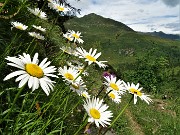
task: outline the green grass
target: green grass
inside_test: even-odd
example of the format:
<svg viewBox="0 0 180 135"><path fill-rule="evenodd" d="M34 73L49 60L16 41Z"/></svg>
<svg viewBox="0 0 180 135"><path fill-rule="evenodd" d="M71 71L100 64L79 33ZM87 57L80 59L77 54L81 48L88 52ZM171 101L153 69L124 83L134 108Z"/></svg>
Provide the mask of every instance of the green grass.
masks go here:
<svg viewBox="0 0 180 135"><path fill-rule="evenodd" d="M77 58L63 53L60 49L63 45L69 45L62 36L62 31L60 25L59 19L64 17L60 17L54 12L53 12L45 5L44 9L48 14L50 20L42 20L31 14L27 10L26 6L36 7L38 3L32 3L25 0L25 3L17 2L14 0L8 2L2 11L8 10L8 14L1 13L1 15L10 15L17 11L17 9L21 8L20 12L13 17L8 19L0 18L0 25L3 29L0 29L0 71L2 78L0 81L0 119L1 121L0 134L4 135L9 134L43 135L44 134L51 135L55 134L62 135L67 135L74 134L79 131L77 134L84 134L85 126L80 127L85 123L86 113L83 107L83 102L84 98L71 91L60 76L56 79L53 79L56 83L53 91L51 91L49 96L46 96L42 89L40 88L32 92L26 84L19 95L17 94L21 89L18 88L18 82L15 82L15 78L5 81L2 79L10 73L18 69L8 66L5 58L8 56L16 56L20 55L24 52L28 53L32 56L38 51L40 61L47 57L51 64L57 67L63 67L67 61L76 60L85 63L84 61ZM176 135L180 129L179 124L179 89L179 58L180 54L179 49L179 41L167 40L152 36L145 35L134 31L125 25L121 23L93 14L80 18L75 18L70 20L65 23L66 29L70 29L82 32L84 44L80 46L87 49L91 48L96 49L103 54L99 59L108 61L109 67L105 69L114 72L120 78L126 81L138 81L136 74L137 69L141 69L143 74L147 70L142 70L143 67L150 67L149 69L156 67L154 63L159 64L157 69L152 69L153 73L160 71L158 75L164 74L165 79L160 83L156 77L158 83L154 84L159 91L150 91L150 95L155 99L153 104L148 105L144 102L138 99L137 105L131 104L128 108L115 123L112 127L111 132L114 132L118 135L138 135L139 132L149 135L153 134L164 135ZM105 97L105 91L99 92L103 89L103 79L102 75L104 70L99 68L97 65L92 64L86 69L90 76L84 76L83 79L91 96L95 96L100 93L99 98ZM122 96L122 103L116 104L109 99L105 98L105 103L109 104L109 108L113 113L112 122L127 103L131 95ZM42 34L47 38L43 41L30 37L27 32L34 31L32 24L40 25L46 28L47 32ZM21 31L15 28L11 29L11 21L19 21L29 26L28 31ZM93 124L89 127L92 132L96 133L100 130ZM164 95L168 96L166 100L161 100ZM167 60L169 65L164 64L164 59ZM143 61L140 65L138 60ZM164 58L160 63L160 58ZM136 123L138 127L133 127ZM144 60L146 57L149 61ZM144 88L144 92L148 91ZM152 84L147 82L148 85ZM148 78L147 80L152 80Z"/></svg>

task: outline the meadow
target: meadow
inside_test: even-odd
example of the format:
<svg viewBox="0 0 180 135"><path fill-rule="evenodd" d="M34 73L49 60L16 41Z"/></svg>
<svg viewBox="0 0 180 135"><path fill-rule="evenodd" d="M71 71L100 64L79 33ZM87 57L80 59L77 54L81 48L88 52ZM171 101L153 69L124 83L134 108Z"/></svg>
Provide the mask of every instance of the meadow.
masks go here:
<svg viewBox="0 0 180 135"><path fill-rule="evenodd" d="M110 135L178 135L180 128L180 119L179 115L180 111L179 87L180 75L180 40L169 40L137 32L125 25L119 22L93 14L87 15L81 18L77 18L76 15L79 11L64 0L59 2L51 0L40 1L26 0L5 0L0 2L0 71L1 75L0 86L0 134L5 135L78 135L82 134L103 135L103 134Z"/></svg>

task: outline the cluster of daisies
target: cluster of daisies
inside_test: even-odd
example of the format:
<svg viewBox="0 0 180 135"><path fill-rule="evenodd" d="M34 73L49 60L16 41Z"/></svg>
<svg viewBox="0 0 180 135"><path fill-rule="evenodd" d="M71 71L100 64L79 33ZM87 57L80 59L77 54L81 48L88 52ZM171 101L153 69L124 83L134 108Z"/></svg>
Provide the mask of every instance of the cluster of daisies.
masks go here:
<svg viewBox="0 0 180 135"><path fill-rule="evenodd" d="M11 22L11 23L13 27L11 29L14 27L20 30L27 30L28 26L25 25L19 22L15 21L13 22ZM39 33L35 32L28 32L29 35L33 37L38 39L43 40L45 39L45 37ZM43 28L40 26L33 25L31 26L37 30L44 32L46 32L46 28Z"/></svg>
<svg viewBox="0 0 180 135"><path fill-rule="evenodd" d="M87 98L84 102L84 107L90 117L88 120L90 122L94 122L98 128L100 124L102 126L110 125L110 119L112 116L112 111L107 111L108 107L107 105L103 103L103 99L101 100L98 98L92 97L91 99L87 88L81 76L82 75L88 75L85 70L87 66L93 63L98 65L100 67L105 67L105 64L100 61L97 61L97 59L102 53L96 53L96 48L93 52L91 48L88 52L82 48L77 48L77 54L76 54L79 58L83 58L86 63L86 65L79 64L78 66L74 66L72 63L68 63L69 66L59 67L58 71L58 75L57 75L55 74L57 69L55 66L50 66L50 61L46 58L39 63L38 54L39 53L35 53L34 57L31 59L30 55L25 53L16 57L11 57L9 56L5 59L9 61L8 65L18 68L19 70L13 72L6 76L3 81L5 81L14 77L18 76L15 81L18 82L19 80L19 88L23 87L27 83L29 88L33 91L41 87L48 96L52 90L53 92L55 81L50 80L50 77L57 78L59 74L71 90L75 92L80 96ZM134 105L137 101L137 97L149 104L152 100L148 97L150 96L145 94L141 92L142 88L139 88L139 84L136 85L132 83L132 84L128 83L126 84L123 80L117 79L117 77L113 75L104 76L104 83L107 87L106 92L111 99L116 103L121 103L121 96L127 91L134 95Z"/></svg>
<svg viewBox="0 0 180 135"><path fill-rule="evenodd" d="M110 120L113 116L112 112L107 110L110 107L104 103L103 99L100 100L98 97L91 96L88 92L87 86L86 86L82 76L87 76L89 75L85 69L92 64L97 64L100 68L104 68L108 65L104 64L108 61L100 61L97 59L101 56L101 52L97 52L97 49L92 49L92 48L87 51L81 47L76 47L72 49L70 46L64 46L59 49L68 54L73 55L79 58L84 60L85 64L79 62L73 63L68 61L66 66L58 68L58 73L56 76L57 68L54 66L50 66L51 62L45 57L40 63L38 57L38 53L35 53L34 57L31 59L30 55L25 53L21 55L13 57L8 56L6 59L10 62L7 65L18 68L19 70L13 72L8 75L4 78L4 81L16 77L15 81L19 83L19 88L20 88L27 84L29 88L33 91L40 88L40 86L47 96L54 90L54 86L56 82L49 78L59 78L60 75L63 79L63 80L72 91L76 92L79 96L83 96L86 100L84 100L84 105L83 105L89 116L88 122L95 123L98 128L100 125L104 127L107 125L110 125ZM144 101L148 104L153 101L148 96L141 92L142 88L139 87L139 84L136 85L132 83L126 83L122 80L118 79L115 75L107 74L103 76L104 78L104 83L102 84L106 86L105 92L112 101L116 103L121 103L121 96L127 92L134 95L134 104L138 103L137 102L137 97ZM48 0L48 5L51 9L55 10L61 14L59 15L63 15L69 12L69 8L64 5L66 4L60 3L56 0ZM81 43L85 42L81 39L81 32L78 31L76 32L72 30L68 30L63 36L69 41L76 43ZM33 9L29 8L28 9L31 13L37 16L42 19L47 20L47 15L38 8ZM13 27L21 30L25 30L29 27L18 22L12 22ZM38 39L44 40L45 38L41 34L34 32L29 32L29 35L34 37ZM32 27L45 33L46 29L40 26L32 25Z"/></svg>
<svg viewBox="0 0 180 135"><path fill-rule="evenodd" d="M48 0L48 7L50 7L50 9L53 9L60 13L60 15L64 15L68 13L66 12L70 12L70 9L67 7L66 7L64 3L59 4L61 3L60 2L56 0ZM47 14L38 8L34 8L34 9L27 7L29 8L27 8L29 12L40 18L40 19L47 20ZM25 25L20 22L14 21L15 22L11 22L12 26L20 30L27 30L28 28L29 27ZM29 35L38 39L43 40L46 38L38 32L28 32ZM46 28L42 28L41 26L32 25L33 28L34 26L34 28L43 32L47 31L46 30ZM76 36L75 42L77 39L77 37L79 33L76 34L74 31L70 31L72 32L72 35ZM81 42L83 42L82 40Z"/></svg>
<svg viewBox="0 0 180 135"><path fill-rule="evenodd" d="M35 9L28 8L28 11L35 15L36 16L42 19L47 20L47 16L46 13L42 12L39 8L35 8ZM20 22L14 21L15 22L11 22L11 25L15 28L21 30L27 30L28 28L29 27ZM42 40L46 39L45 38L43 35L38 32L32 31L34 32L28 32L29 35L35 38ZM46 28L44 28L40 26L33 25L31 26L37 30L41 31L42 32L46 32Z"/></svg>
<svg viewBox="0 0 180 135"><path fill-rule="evenodd" d="M121 96L127 92L129 92L129 93L134 95L134 104L138 103L137 102L137 97L140 97L140 99L145 101L148 104L153 101L149 98L149 95L145 95L145 94L141 92L142 88L143 87L139 88L139 83L136 85L132 83L130 84L129 82L125 83L123 80L119 79L117 79L117 77L113 75L108 75L110 76L104 76L105 81L104 83L107 87L106 92L108 95L112 100L113 101L117 103L120 103L121 101Z"/></svg>
<svg viewBox="0 0 180 135"><path fill-rule="evenodd" d="M64 35L63 33L63 37L64 37L69 41L73 41L74 39L74 42L81 43L85 42L81 39L82 35L81 37L81 32L78 31L76 32L72 30L68 30Z"/></svg>

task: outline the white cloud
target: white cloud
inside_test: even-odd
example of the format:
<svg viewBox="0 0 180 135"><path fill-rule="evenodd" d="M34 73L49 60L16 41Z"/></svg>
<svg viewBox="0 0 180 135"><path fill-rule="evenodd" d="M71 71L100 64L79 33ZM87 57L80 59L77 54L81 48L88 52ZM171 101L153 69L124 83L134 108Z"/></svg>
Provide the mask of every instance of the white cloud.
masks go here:
<svg viewBox="0 0 180 135"><path fill-rule="evenodd" d="M110 0L112 1L106 0L82 0L78 1L72 0L68 0L71 4L77 8L81 9L81 15L78 16L81 17L90 13L95 13L104 17L113 19L117 21L121 22L127 25L133 29L137 31L143 31L143 32L156 30L157 31L162 31L166 33L180 34L180 31L174 31L174 29L178 30L177 26L178 27L180 27L180 23L179 26L178 25L177 21L179 22L180 15L179 10L178 4L178 0L166 0ZM177 25L171 25L175 27L164 27L169 25L170 24L174 24L176 22ZM148 27L151 26L153 27Z"/></svg>

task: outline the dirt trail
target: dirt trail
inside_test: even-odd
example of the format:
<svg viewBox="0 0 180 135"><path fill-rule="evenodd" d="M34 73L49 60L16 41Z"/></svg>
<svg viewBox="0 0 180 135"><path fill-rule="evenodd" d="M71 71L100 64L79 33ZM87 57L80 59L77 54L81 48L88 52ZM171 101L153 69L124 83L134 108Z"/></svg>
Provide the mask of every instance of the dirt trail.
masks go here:
<svg viewBox="0 0 180 135"><path fill-rule="evenodd" d="M176 112L168 109L166 108L168 105L168 103L167 102L160 99L153 99L154 103L154 107L155 107L157 111L159 111L170 114L171 116L175 118L176 116Z"/></svg>
<svg viewBox="0 0 180 135"><path fill-rule="evenodd" d="M145 135L145 134L142 129L140 124L137 123L132 113L127 109L126 108L125 113L129 121L129 123L131 127L134 134L135 135ZM153 107L158 111L159 111L169 114L174 118L176 118L176 112L175 112L171 110L165 108L169 105L168 104L167 102L160 99L153 99L154 102ZM156 130L155 128L153 132L156 132L157 128Z"/></svg>
<svg viewBox="0 0 180 135"><path fill-rule="evenodd" d="M141 128L141 127L135 120L132 113L127 109L126 109L125 113L130 123L131 128L132 126L132 130L134 133L134 135L145 135L142 129Z"/></svg>

